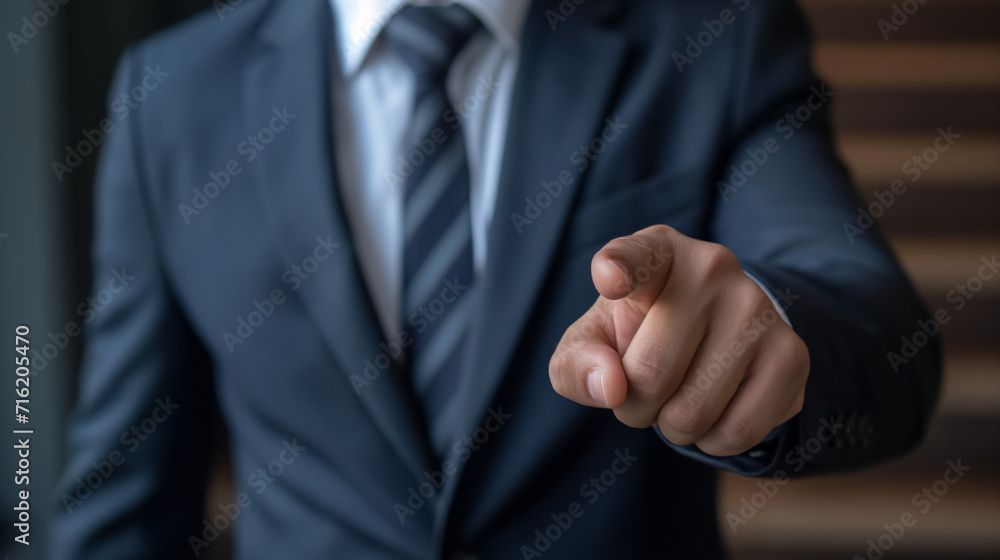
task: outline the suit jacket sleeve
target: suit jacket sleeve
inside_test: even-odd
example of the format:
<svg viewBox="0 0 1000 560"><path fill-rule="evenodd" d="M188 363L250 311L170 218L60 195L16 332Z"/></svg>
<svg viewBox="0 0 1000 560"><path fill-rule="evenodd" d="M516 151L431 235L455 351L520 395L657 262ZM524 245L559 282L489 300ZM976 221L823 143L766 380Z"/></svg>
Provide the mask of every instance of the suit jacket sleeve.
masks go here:
<svg viewBox="0 0 1000 560"><path fill-rule="evenodd" d="M200 535L204 491L209 460L214 399L205 353L197 343L171 293L168 275L161 265L154 218L147 211L143 189L140 105L124 119L111 116L117 127L107 134L99 166L95 201L94 292L106 291L83 320L86 342L77 400L68 431L68 464L61 484L51 556L58 559L116 559L189 557L188 534ZM129 53L121 61L111 88L111 97L136 85Z"/></svg>
<svg viewBox="0 0 1000 560"><path fill-rule="evenodd" d="M799 11L790 1L758 1L750 7L734 41L738 47L731 101L733 130L728 159L720 166L710 235L735 253L745 269L779 297L795 330L809 348L811 367L802 413L775 431L763 444L741 456L717 459L692 447L678 448L682 453L745 475L769 476L781 471L790 476L853 468L893 458L913 447L921 438L933 408L939 384L940 343L937 335L902 364L890 355L901 355L902 337L909 339L931 318L875 227L849 237L844 225L857 226L857 208L862 205L832 147L827 114L832 92L811 73L809 37Z"/></svg>

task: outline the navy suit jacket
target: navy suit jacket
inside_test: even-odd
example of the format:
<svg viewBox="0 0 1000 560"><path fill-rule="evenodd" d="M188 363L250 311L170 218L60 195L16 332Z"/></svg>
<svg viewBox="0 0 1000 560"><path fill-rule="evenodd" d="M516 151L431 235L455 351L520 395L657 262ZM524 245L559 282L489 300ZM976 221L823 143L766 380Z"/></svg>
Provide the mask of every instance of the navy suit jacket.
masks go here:
<svg viewBox="0 0 1000 560"><path fill-rule="evenodd" d="M751 476L800 475L860 467L900 455L921 438L937 392L940 359L936 341L900 365L887 360L926 318L922 303L874 228L849 239L843 224L855 224L858 199L831 145L825 89L809 69L809 39L799 10L787 0L535 2L527 14L486 267L475 294L477 308L452 456L435 459L406 379L379 357L385 341L362 279L337 184L331 128L331 67L337 44L328 0L250 0L220 18L211 11L134 46L121 61L110 97L132 92L134 107L112 106L113 129L102 150L96 197L95 287L123 276L127 284L92 318L56 523L55 559L187 558L217 545L213 529L231 524L236 558L541 558L686 559L722 557L715 507L716 466ZM576 405L553 392L547 364L564 330L596 300L589 262L605 242L653 224L669 224L684 234L724 245L786 304L791 323L808 346L812 364L803 411L756 449L724 460L668 444L652 429L629 429L607 411ZM236 495L204 513L206 481L216 440L216 417L226 428Z"/></svg>

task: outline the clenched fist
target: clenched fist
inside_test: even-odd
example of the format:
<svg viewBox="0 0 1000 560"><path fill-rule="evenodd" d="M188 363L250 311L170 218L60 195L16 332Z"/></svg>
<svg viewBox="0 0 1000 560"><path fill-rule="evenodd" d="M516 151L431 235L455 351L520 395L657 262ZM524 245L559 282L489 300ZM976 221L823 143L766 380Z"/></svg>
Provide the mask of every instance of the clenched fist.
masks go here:
<svg viewBox="0 0 1000 560"><path fill-rule="evenodd" d="M724 456L739 454L758 444L774 428L801 411L809 368L809 353L804 343L780 317L766 294L741 268L735 256L723 246L686 237L670 227L658 225L611 241L594 256L591 269L593 282L600 295L590 310L567 329L549 363L551 384L559 394L584 405L613 409L617 418L630 427L643 428L656 424L668 440L679 445L695 444L709 455Z"/></svg>

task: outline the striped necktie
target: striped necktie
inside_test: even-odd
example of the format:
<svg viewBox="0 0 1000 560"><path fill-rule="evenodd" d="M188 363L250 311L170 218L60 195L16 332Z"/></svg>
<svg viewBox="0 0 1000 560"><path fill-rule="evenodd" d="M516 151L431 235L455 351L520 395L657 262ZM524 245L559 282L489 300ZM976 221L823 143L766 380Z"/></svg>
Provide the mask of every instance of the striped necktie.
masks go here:
<svg viewBox="0 0 1000 560"><path fill-rule="evenodd" d="M384 32L385 40L411 68L415 77L415 99L410 123L401 155L410 165L404 167L404 206L403 318L413 338L409 356L411 381L423 407L432 443L442 457L450 445L447 412L460 377L463 350L470 320L471 300L468 290L474 280L469 197L470 179L465 143L461 129L452 122L445 121L449 104L445 86L445 78L455 56L479 26L477 17L461 6L419 7L409 5L392 18Z"/></svg>

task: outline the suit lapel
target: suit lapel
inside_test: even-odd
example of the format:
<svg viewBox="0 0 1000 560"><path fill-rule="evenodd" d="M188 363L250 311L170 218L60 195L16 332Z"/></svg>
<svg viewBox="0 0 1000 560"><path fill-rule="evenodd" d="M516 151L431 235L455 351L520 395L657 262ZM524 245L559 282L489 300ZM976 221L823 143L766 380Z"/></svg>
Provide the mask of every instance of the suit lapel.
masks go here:
<svg viewBox="0 0 1000 560"><path fill-rule="evenodd" d="M333 17L327 0L273 2L261 33L262 40L245 76L243 108L246 130L252 131L269 122L275 109L297 115L249 168L267 214L275 245L285 267L301 264L302 259L311 255L320 237L340 244L310 279L305 279L292 297L300 297L337 362L337 369L351 381L351 376L363 377L364 362L378 355L383 337L359 269L349 229L336 190L331 123L331 58L334 54ZM414 422L416 409L408 384L391 366L369 385L362 387L359 397L372 418L409 469L418 477L432 465L430 446L419 423Z"/></svg>
<svg viewBox="0 0 1000 560"><path fill-rule="evenodd" d="M467 400L458 434L470 434L481 424L508 367L550 269L551 262L585 177L580 176L569 160L571 153L600 133L609 110L628 49L627 36L603 26L601 21L611 19L621 7L620 2L599 0L576 7L578 12L559 24L556 33L548 25L546 10L557 10L556 2L535 2L529 12L522 40L518 76L513 94L497 201L489 234L486 271L478 281L479 321L472 328L472 340L465 371L470 373L461 394ZM542 183L555 180L566 169L576 178L533 222L516 229L511 214L525 215L525 197L534 200L542 190ZM439 510L436 525L437 536L441 539L456 484L445 489L444 506Z"/></svg>

